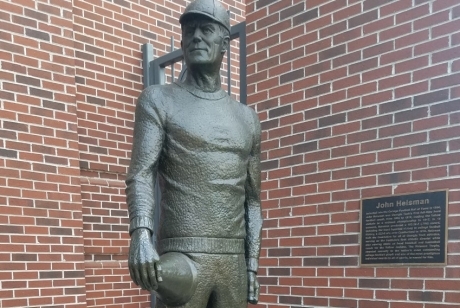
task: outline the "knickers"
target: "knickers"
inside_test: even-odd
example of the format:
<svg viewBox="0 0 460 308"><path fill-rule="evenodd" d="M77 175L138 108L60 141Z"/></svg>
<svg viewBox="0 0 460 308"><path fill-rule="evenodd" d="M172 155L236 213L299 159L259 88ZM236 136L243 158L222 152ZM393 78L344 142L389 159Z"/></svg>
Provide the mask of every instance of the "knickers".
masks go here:
<svg viewBox="0 0 460 308"><path fill-rule="evenodd" d="M176 306L175 308L247 308L248 287L247 268L244 254L216 254L194 253L185 253L195 264L197 271L197 287L195 293L192 297L189 302L182 306ZM158 299L155 308L169 308Z"/></svg>

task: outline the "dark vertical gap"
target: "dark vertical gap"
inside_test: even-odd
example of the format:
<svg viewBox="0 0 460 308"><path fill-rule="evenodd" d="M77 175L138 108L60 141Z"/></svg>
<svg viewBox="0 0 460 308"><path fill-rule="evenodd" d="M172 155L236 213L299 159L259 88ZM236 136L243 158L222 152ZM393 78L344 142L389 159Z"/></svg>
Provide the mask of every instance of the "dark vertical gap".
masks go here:
<svg viewBox="0 0 460 308"><path fill-rule="evenodd" d="M174 83L175 79L175 63L176 62L172 63L171 72L171 83ZM174 50L174 36L171 36L170 51L171 52L175 51Z"/></svg>

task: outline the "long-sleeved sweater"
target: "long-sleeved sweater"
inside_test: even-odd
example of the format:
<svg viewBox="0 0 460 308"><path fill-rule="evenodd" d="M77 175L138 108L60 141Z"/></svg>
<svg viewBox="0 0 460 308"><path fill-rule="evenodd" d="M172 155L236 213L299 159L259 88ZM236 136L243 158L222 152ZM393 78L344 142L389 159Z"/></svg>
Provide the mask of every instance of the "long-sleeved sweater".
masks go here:
<svg viewBox="0 0 460 308"><path fill-rule="evenodd" d="M262 221L260 203L260 123L254 111L232 99L222 90L212 93L205 92L184 84L175 84L149 87L140 95L136 109L133 149L127 180L127 198L130 220L130 233L139 228L147 228L153 232L155 197L154 185L158 173L161 187L161 211L158 239L163 252L174 250L183 252L224 253L246 253L248 270L257 271L260 250Z"/></svg>

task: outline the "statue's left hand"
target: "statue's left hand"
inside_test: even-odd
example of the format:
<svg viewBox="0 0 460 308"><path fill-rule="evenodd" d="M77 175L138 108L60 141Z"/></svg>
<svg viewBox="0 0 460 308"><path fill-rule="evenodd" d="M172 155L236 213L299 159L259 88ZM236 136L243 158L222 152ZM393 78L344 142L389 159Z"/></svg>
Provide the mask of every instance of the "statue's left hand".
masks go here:
<svg viewBox="0 0 460 308"><path fill-rule="evenodd" d="M251 271L248 271L248 302L252 304L257 304L259 298L260 286L257 278L257 274Z"/></svg>

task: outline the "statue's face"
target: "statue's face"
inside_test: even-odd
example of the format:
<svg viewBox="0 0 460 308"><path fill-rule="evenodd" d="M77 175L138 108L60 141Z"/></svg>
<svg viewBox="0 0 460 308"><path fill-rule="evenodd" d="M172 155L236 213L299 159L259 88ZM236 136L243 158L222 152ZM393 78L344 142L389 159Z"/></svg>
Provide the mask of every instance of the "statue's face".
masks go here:
<svg viewBox="0 0 460 308"><path fill-rule="evenodd" d="M229 39L222 32L218 24L211 19L197 15L198 18L196 18L183 24L182 29L182 42L181 42L185 60L188 66L193 66L194 64L209 65L220 65L228 44Z"/></svg>

